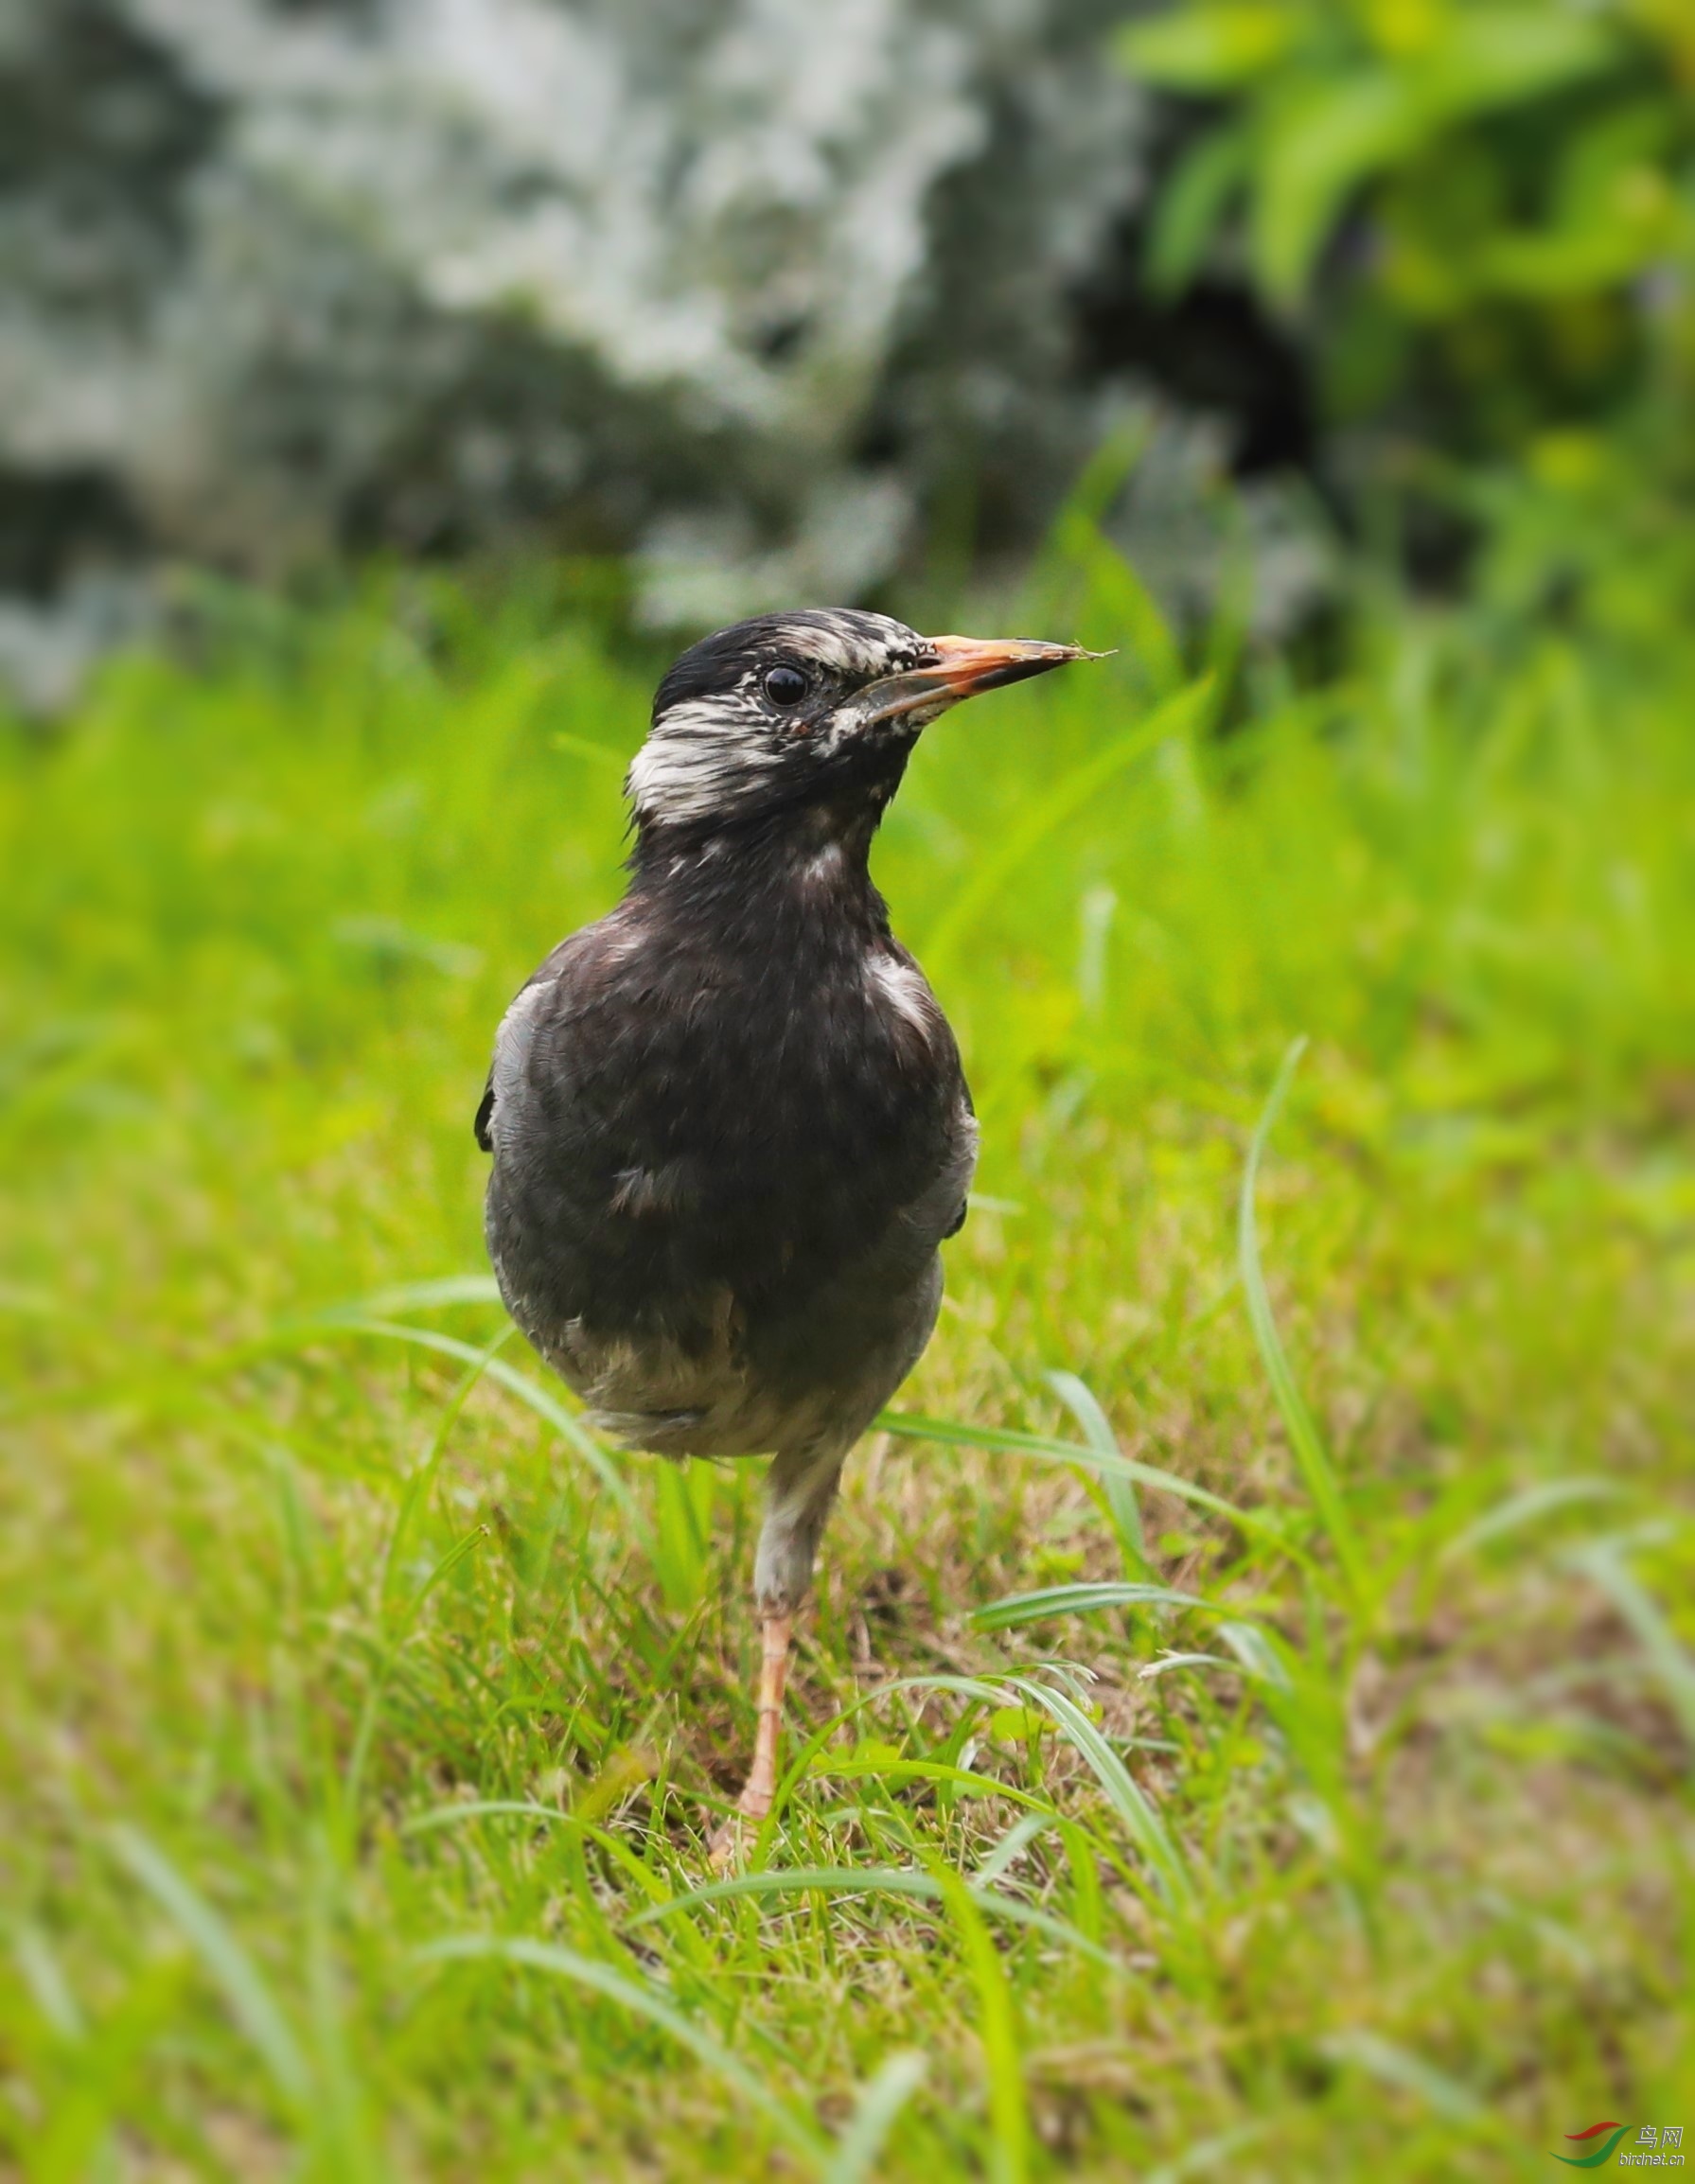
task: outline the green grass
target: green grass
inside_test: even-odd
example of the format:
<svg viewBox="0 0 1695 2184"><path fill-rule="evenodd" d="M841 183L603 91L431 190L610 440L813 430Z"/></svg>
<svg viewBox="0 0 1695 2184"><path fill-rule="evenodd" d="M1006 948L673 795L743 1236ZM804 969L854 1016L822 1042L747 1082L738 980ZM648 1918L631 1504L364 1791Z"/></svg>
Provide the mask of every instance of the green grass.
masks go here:
<svg viewBox="0 0 1695 2184"><path fill-rule="evenodd" d="M755 1631L747 1598L760 1467L674 1469L597 1450L489 1301L469 1122L498 1013L546 946L617 893L622 770L652 675L576 613L409 582L219 647L201 671L128 662L63 731L1 741L0 1242L0 2174L44 2180L635 2176L1432 2178L1530 2175L1597 2116L1695 2127L1688 1961L1695 1929L1695 761L1678 643L1660 680L1576 659L1556 636L1509 663L1405 611L1362 640L1358 668L1316 696L1236 674L1228 735L1076 511L1044 584L1043 633L1129 643L1117 661L983 701L927 738L878 848L878 876L961 1031L983 1123L984 1162L935 1344L851 1471L799 1654L785 1797L734 1880L715 1882L701 1848L750 1746Z"/></svg>

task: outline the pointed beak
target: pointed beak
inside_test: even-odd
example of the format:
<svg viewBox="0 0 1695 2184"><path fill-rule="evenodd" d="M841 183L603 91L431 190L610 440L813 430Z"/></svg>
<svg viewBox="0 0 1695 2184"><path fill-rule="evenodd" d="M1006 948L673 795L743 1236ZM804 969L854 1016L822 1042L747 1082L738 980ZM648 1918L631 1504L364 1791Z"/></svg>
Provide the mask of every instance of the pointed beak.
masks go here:
<svg viewBox="0 0 1695 2184"><path fill-rule="evenodd" d="M937 713L965 698L1044 674L1069 661L1107 657L1077 646L1023 639L979 639L945 634L928 641L935 661L873 684L861 694L861 701L869 701L869 718L883 720L919 712Z"/></svg>

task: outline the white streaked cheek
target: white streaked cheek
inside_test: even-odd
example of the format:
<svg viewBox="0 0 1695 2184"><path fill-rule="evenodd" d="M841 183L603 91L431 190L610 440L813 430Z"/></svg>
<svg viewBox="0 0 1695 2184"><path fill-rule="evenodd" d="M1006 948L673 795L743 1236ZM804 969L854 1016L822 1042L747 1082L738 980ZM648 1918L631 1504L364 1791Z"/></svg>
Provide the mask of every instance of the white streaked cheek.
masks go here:
<svg viewBox="0 0 1695 2184"><path fill-rule="evenodd" d="M672 823L709 818L758 793L781 762L779 754L749 740L719 731L705 734L654 733L635 755L627 776L627 790L640 819Z"/></svg>

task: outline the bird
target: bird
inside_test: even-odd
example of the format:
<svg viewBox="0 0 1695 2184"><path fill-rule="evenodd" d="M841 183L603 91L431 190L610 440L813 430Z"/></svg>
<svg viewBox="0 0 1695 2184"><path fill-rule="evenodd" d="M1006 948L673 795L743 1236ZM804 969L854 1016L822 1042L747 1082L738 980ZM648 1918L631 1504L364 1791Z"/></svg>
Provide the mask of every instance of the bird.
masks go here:
<svg viewBox="0 0 1695 2184"><path fill-rule="evenodd" d="M812 608L764 614L718 631L686 649L659 682L648 731L625 779L632 836L627 892L610 912L558 943L500 1020L474 1135L491 1159L484 1217L488 1253L507 1312L535 1349L581 1399L591 1425L623 1447L677 1459L770 1456L752 1583L761 1641L754 1750L741 1795L710 1844L715 1864L733 1857L740 1827L770 1813L793 1630L847 1455L927 1347L943 1295L940 1246L963 1225L979 1133L955 1036L913 956L898 942L868 865L873 839L923 731L961 701L1097 655L1048 641L926 637L880 612Z"/></svg>

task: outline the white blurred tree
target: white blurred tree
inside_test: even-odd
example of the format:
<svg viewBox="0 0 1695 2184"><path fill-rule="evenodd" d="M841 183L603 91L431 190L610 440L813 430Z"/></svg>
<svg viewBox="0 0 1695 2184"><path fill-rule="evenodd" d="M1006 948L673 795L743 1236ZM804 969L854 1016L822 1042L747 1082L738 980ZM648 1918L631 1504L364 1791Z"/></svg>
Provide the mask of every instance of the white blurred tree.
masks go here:
<svg viewBox="0 0 1695 2184"><path fill-rule="evenodd" d="M0 177L0 463L16 475L99 481L150 545L267 574L348 543L461 544L535 524L559 543L634 549L654 619L700 621L781 598L859 595L895 565L921 499L965 454L1030 520L1099 430L1098 396L1074 383L1065 303L1140 190L1141 97L1103 58L1103 35L1123 9L1102 0L0 0L0 120L28 117Z"/></svg>

